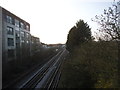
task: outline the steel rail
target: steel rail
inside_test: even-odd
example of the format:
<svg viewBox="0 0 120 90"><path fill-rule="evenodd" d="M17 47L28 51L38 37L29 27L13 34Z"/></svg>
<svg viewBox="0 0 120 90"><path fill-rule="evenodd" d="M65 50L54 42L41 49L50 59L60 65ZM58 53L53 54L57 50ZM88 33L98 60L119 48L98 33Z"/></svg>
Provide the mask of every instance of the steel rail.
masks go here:
<svg viewBox="0 0 120 90"><path fill-rule="evenodd" d="M34 88L37 83L43 78L48 71L51 66L55 61L58 56L63 52L61 51L59 51L57 55L54 56L51 60L46 63L48 64L46 64L40 69L29 78L28 80L18 87L19 88Z"/></svg>
<svg viewBox="0 0 120 90"><path fill-rule="evenodd" d="M38 84L35 88L50 88L52 86L57 75L61 64L62 62L62 60L60 60L65 52L65 50L63 51L62 52L56 61L52 66L49 71L48 71L44 77Z"/></svg>

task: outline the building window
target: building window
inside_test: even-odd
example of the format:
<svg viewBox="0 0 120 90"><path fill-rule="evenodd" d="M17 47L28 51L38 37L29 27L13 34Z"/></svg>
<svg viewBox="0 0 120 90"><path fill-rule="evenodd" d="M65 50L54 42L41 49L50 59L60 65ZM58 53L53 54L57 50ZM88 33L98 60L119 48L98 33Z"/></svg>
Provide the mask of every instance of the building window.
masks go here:
<svg viewBox="0 0 120 90"><path fill-rule="evenodd" d="M15 26L18 27L19 27L19 21L17 20L15 20Z"/></svg>
<svg viewBox="0 0 120 90"><path fill-rule="evenodd" d="M8 46L14 46L14 39L12 38L8 38Z"/></svg>
<svg viewBox="0 0 120 90"><path fill-rule="evenodd" d="M29 33L26 33L26 38L29 39L29 35L30 37Z"/></svg>
<svg viewBox="0 0 120 90"><path fill-rule="evenodd" d="M20 43L20 34L18 33L16 33L16 43Z"/></svg>
<svg viewBox="0 0 120 90"><path fill-rule="evenodd" d="M20 34L18 33L16 33L16 38L19 38L20 36Z"/></svg>
<svg viewBox="0 0 120 90"><path fill-rule="evenodd" d="M25 42L24 38L25 40L25 32L21 32L21 43L24 43Z"/></svg>
<svg viewBox="0 0 120 90"><path fill-rule="evenodd" d="M16 31L19 31L19 28L15 28Z"/></svg>
<svg viewBox="0 0 120 90"><path fill-rule="evenodd" d="M20 26L23 30L24 29L24 25L21 21Z"/></svg>
<svg viewBox="0 0 120 90"><path fill-rule="evenodd" d="M23 32L21 32L21 38L24 38L25 37L25 33Z"/></svg>
<svg viewBox="0 0 120 90"><path fill-rule="evenodd" d="M29 26L27 24L26 27L27 31L29 31Z"/></svg>
<svg viewBox="0 0 120 90"><path fill-rule="evenodd" d="M21 43L24 43L26 41L22 40L21 39Z"/></svg>
<svg viewBox="0 0 120 90"><path fill-rule="evenodd" d="M26 41L27 45L29 42L30 41Z"/></svg>
<svg viewBox="0 0 120 90"><path fill-rule="evenodd" d="M7 15L6 17L7 19L7 23L14 24L13 19L12 17Z"/></svg>
<svg viewBox="0 0 120 90"><path fill-rule="evenodd" d="M14 31L12 27L7 26L7 34L12 35L14 34Z"/></svg>
<svg viewBox="0 0 120 90"><path fill-rule="evenodd" d="M14 50L12 49L8 49L8 58L14 58Z"/></svg>

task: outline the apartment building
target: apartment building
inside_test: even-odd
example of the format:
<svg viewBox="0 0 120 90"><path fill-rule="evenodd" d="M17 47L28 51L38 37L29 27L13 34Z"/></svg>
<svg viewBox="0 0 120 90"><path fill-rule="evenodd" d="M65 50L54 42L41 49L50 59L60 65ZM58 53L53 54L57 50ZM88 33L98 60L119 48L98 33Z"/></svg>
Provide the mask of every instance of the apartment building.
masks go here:
<svg viewBox="0 0 120 90"><path fill-rule="evenodd" d="M5 9L1 7L0 8L0 56L1 54L0 58L1 58L3 63L4 63L14 60L21 60L26 57L30 55L31 51L31 39L30 28L30 24L17 16L13 14Z"/></svg>

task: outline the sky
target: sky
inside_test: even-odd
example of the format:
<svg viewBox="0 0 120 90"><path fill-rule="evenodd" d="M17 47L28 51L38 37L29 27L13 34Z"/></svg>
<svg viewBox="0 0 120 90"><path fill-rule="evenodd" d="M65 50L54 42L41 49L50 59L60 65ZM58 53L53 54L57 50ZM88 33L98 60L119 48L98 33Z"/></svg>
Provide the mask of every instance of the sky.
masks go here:
<svg viewBox="0 0 120 90"><path fill-rule="evenodd" d="M103 14L104 9L108 9L108 7L112 6L113 0L0 0L0 6L1 6L29 23L30 23L30 30L31 34L35 36L40 38L40 41L47 44L51 44L62 43L62 44L66 43L67 37L69 31L76 23L78 21L81 19L89 25L91 29L93 36L94 34L94 33L98 27L97 23L92 21L91 22L91 18L95 18L95 15L99 15Z"/></svg>

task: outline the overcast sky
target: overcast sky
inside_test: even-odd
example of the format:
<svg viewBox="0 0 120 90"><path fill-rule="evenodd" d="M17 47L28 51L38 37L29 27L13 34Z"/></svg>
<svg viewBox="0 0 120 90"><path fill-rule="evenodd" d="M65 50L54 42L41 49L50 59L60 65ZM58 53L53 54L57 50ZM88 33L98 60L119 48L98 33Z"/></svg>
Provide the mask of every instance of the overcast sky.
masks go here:
<svg viewBox="0 0 120 90"><path fill-rule="evenodd" d="M65 43L67 39L67 35L69 31L75 24L79 19L83 19L84 21L88 23L88 24L92 29L92 34L98 27L96 23L91 21L91 18L94 18L96 14L97 15L103 14L103 10L106 9L112 5L113 0L1 0L0 2L0 6L1 6L19 17L30 23L31 29L31 31L30 31L32 35L39 37L41 42L49 44L52 43Z"/></svg>

